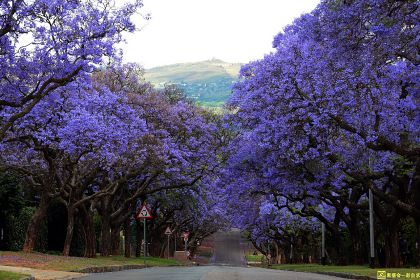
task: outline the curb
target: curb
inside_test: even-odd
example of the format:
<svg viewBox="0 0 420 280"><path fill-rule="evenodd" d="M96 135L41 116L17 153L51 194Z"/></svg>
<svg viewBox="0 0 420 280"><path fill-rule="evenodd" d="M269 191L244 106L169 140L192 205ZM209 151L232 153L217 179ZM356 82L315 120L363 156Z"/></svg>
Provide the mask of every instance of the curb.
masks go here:
<svg viewBox="0 0 420 280"><path fill-rule="evenodd" d="M141 264L136 264L132 265L123 265L107 266L89 267L82 269L74 270L70 272L85 273L96 273L113 272L125 270L138 269L142 269L146 267L145 265Z"/></svg>
<svg viewBox="0 0 420 280"><path fill-rule="evenodd" d="M366 280L377 280L377 278L373 278L369 276L356 275L344 273L334 272L313 272L313 273L326 275L339 277L349 279Z"/></svg>
<svg viewBox="0 0 420 280"><path fill-rule="evenodd" d="M324 275L339 277L347 279L366 280L377 280L377 278L374 278L369 276L357 275L345 273L335 272L315 272L303 271L299 271L287 269L277 269L279 270L290 271L294 272L311 273L317 274ZM273 269L275 268L271 268L269 269Z"/></svg>
<svg viewBox="0 0 420 280"><path fill-rule="evenodd" d="M31 276L26 277L19 279L21 280L35 280L35 277Z"/></svg>

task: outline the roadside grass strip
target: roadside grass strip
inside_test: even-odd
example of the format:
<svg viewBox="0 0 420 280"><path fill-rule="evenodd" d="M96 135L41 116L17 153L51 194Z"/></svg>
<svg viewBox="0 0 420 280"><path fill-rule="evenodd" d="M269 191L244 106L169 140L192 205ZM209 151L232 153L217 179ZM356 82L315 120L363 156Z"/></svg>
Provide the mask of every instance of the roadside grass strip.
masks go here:
<svg viewBox="0 0 420 280"><path fill-rule="evenodd" d="M57 255L52 255L37 253L28 253L18 252L0 251L0 265L15 266L25 267L48 270L69 271L80 271L88 268L95 267L118 266L143 265L144 261L143 257L135 258L137 257L127 258L123 256L113 256L105 257L99 256L95 258L68 257ZM173 266L180 265L178 261L171 259L166 259L150 257L146 257L146 266Z"/></svg>
<svg viewBox="0 0 420 280"><path fill-rule="evenodd" d="M261 262L262 258L264 258L264 255L260 254L256 255L252 255L252 254L250 255L246 255L246 260L249 262Z"/></svg>
<svg viewBox="0 0 420 280"><path fill-rule="evenodd" d="M26 277L28 277L28 275L16 273L4 271L0 271L0 279L5 280L18 280L22 279Z"/></svg>
<svg viewBox="0 0 420 280"><path fill-rule="evenodd" d="M283 264L281 265L272 265L273 270L274 269L296 271L302 272L325 273L341 273L345 274L362 276L366 276L370 277L374 279L381 279L378 275L384 275L388 277L382 279L385 279L420 279L420 268L375 268L373 269L366 266L351 265L347 266L338 266L328 265L324 266L317 264Z"/></svg>

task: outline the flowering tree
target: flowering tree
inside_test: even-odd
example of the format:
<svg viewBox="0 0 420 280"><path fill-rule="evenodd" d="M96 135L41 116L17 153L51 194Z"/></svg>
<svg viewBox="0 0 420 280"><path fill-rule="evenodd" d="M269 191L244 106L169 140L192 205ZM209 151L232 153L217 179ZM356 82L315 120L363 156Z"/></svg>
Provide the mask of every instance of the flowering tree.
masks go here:
<svg viewBox="0 0 420 280"><path fill-rule="evenodd" d="M85 0L79 1L53 1L37 0L33 1L17 0L8 0L0 2L0 132L0 140L4 140L10 130L15 130L14 125L23 117L33 110L36 105L45 97L60 88L71 84L88 82L90 73L107 59L118 60L120 56L116 44L122 41L121 33L125 31L132 32L135 28L130 18L142 4L142 0L137 0L133 3L128 3L117 9L110 0L98 1Z"/></svg>
<svg viewBox="0 0 420 280"><path fill-rule="evenodd" d="M370 188L377 198L396 210L395 222L408 215L419 223L418 169L420 152L418 147L419 135L417 102L418 82L418 61L416 43L418 8L415 2L373 1L323 1L314 11L299 18L276 37L273 44L277 50L263 59L246 65L241 71L241 81L237 83L230 104L237 111L232 117L234 125L243 131L238 141L242 146L234 152L233 162L238 164L246 174L245 181L254 192L272 190L291 201L305 201L299 214L315 216L323 222L327 222L314 207L321 200L342 211L339 220L346 218L348 209L361 209L364 196ZM398 239L395 234L399 227L387 227L390 247L389 265L398 265ZM377 203L376 212L381 212Z"/></svg>

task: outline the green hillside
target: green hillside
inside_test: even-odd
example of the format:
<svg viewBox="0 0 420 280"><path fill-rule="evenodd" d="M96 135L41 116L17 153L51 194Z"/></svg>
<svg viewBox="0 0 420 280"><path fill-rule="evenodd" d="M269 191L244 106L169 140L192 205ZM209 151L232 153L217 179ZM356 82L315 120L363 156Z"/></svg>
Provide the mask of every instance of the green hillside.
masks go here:
<svg viewBox="0 0 420 280"><path fill-rule="evenodd" d="M215 59L205 61L192 63L186 63L163 66L147 69L144 77L158 88L162 88L165 83L172 83L183 89L187 96L195 100L201 105L209 107L218 107L222 106L229 96L231 91L231 87L237 78L241 64L237 63L228 63Z"/></svg>

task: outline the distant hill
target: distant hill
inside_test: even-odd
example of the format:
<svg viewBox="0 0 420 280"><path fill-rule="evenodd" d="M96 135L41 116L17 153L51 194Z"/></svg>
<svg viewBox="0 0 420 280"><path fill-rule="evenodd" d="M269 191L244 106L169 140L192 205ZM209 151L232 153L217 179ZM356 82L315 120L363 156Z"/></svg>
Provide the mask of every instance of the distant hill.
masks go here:
<svg viewBox="0 0 420 280"><path fill-rule="evenodd" d="M195 100L201 105L209 107L218 107L223 105L230 95L232 85L236 80L238 76L241 64L237 63L229 63L216 59L192 63L183 63L157 67L149 69L146 69L145 78L158 88L162 88L165 83L172 83L183 89L188 97Z"/></svg>

